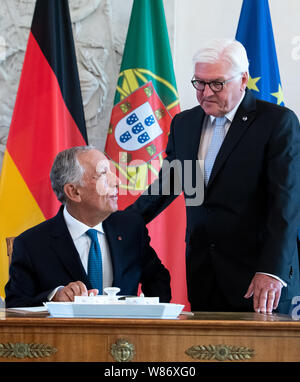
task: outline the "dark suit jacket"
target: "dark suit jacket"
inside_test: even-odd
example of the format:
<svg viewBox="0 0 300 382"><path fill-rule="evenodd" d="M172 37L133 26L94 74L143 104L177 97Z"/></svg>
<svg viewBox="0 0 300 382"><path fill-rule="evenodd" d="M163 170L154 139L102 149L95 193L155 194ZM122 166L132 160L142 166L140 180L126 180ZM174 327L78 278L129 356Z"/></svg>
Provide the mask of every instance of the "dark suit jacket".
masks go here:
<svg viewBox="0 0 300 382"><path fill-rule="evenodd" d="M5 288L7 307L42 305L46 300L50 292L60 285L66 285L71 282L80 280L86 285L88 289L92 289L85 271L66 225L61 208L59 212L55 217L40 224L26 231L14 240L12 263L10 267L10 278ZM103 228L106 234L113 266L113 285L121 289L119 294L128 295L137 295L139 282L145 296L159 296L161 302L169 302L171 298L170 281L169 273L161 263L155 252L149 244L150 240L143 221L139 214L119 211L110 215L103 223Z"/></svg>
<svg viewBox="0 0 300 382"><path fill-rule="evenodd" d="M256 272L264 272L276 275L285 281L289 286L282 290L281 302L287 301L295 295L300 294L299 267L297 247L297 231L300 225L300 132L299 121L293 112L286 108L255 99L248 90L238 109L215 162L209 182L204 191L204 200L201 205L186 207L187 221L186 240L188 297L193 310L201 310L202 302L209 290L209 280L215 279L224 296L235 310L252 310L252 301L243 298L253 277ZM168 161L177 159L181 165L183 179L188 176L184 163L185 159L193 162L192 181L195 187L195 171L202 126L205 114L201 106L192 109L180 113L173 118L166 152ZM140 211L147 224L173 201L176 196L154 195L142 195L130 209ZM160 193L162 185L162 177L160 173ZM186 202L189 196L184 189Z"/></svg>

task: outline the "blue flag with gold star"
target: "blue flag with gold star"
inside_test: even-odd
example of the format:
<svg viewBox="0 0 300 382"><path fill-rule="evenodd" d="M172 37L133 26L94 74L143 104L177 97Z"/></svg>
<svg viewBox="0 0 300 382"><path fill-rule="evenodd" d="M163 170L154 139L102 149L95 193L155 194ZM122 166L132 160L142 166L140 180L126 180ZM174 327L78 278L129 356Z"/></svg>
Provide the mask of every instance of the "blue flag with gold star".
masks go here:
<svg viewBox="0 0 300 382"><path fill-rule="evenodd" d="M249 76L248 87L256 98L274 103L283 106L283 94L281 85L276 52L268 0L244 0L243 2L239 21L236 36L236 40L240 41L246 49L249 61Z"/></svg>

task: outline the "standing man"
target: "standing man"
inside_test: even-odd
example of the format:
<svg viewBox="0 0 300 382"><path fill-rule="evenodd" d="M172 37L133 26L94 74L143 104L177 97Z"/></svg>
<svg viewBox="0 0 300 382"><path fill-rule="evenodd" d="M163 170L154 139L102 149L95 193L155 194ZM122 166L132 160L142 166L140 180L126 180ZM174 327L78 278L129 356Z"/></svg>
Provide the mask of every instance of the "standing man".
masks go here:
<svg viewBox="0 0 300 382"><path fill-rule="evenodd" d="M7 307L42 305L46 301L73 301L75 295L87 295L91 292L102 294L105 287L120 287L120 295L137 295L139 283L145 296L158 296L161 302L169 302L171 298L170 279L169 272L164 267L150 245L150 239L142 218L135 212L117 211L118 189L119 181L103 153L90 146L73 148L60 152L55 159L50 175L52 187L62 205L56 216L26 231L15 239L10 270L10 278L5 288Z"/></svg>
<svg viewBox="0 0 300 382"><path fill-rule="evenodd" d="M180 113L173 118L165 163L177 161L184 184L195 184L197 163L203 163L204 193L203 202L195 206L184 188L187 217L186 244L186 264L188 296L193 311L253 311L270 313L274 310L284 313L289 313L292 296L300 294L299 265L297 246L297 231L300 224L300 126L296 115L289 109L255 99L246 88L248 80L248 61L245 49L238 41L221 39L212 41L197 52L194 58L194 76L191 82L196 90L197 99L200 105ZM142 214L147 224L175 199L176 195L162 195L165 176L161 170L159 180L131 206ZM192 172L185 171L185 160L195 164ZM196 191L202 185L196 184ZM172 167L163 165L163 169Z"/></svg>

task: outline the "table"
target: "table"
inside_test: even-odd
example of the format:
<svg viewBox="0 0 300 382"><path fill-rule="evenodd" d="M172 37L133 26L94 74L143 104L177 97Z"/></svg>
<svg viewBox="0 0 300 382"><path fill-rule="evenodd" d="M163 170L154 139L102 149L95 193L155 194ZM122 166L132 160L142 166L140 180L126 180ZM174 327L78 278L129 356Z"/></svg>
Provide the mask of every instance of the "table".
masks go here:
<svg viewBox="0 0 300 382"><path fill-rule="evenodd" d="M268 315L253 313L222 313L196 312L193 316L183 315L175 320L141 319L125 319L53 318L46 314L23 315L6 312L5 317L0 318L0 362L9 362L13 361L26 362L55 362L110 362L114 361L155 362L237 362L241 363L250 362L300 362L300 322L292 320L289 316L276 314Z"/></svg>

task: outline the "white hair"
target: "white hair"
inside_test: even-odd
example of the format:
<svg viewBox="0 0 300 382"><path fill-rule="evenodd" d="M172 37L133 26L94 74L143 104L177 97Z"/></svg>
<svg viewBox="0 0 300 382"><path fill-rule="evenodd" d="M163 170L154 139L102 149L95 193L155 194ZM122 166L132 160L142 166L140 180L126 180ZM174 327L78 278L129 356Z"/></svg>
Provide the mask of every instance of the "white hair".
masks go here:
<svg viewBox="0 0 300 382"><path fill-rule="evenodd" d="M221 60L227 61L230 65L232 75L239 73L248 72L249 67L249 63L246 51L244 47L241 43L236 40L232 39L224 39L214 39L209 41L196 52L193 58L193 66L195 70L196 63L214 63Z"/></svg>
<svg viewBox="0 0 300 382"><path fill-rule="evenodd" d="M68 183L81 184L82 186L82 179L84 172L84 168L80 164L77 158L78 154L96 149L94 146L88 145L90 146L78 146L67 149L58 153L51 168L50 177L52 188L56 195L58 199L62 204L66 204L67 199L64 190L64 185Z"/></svg>

